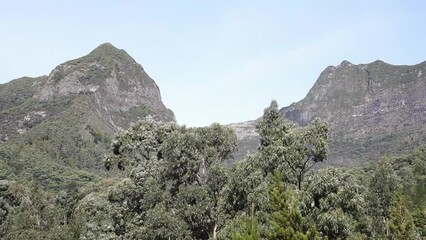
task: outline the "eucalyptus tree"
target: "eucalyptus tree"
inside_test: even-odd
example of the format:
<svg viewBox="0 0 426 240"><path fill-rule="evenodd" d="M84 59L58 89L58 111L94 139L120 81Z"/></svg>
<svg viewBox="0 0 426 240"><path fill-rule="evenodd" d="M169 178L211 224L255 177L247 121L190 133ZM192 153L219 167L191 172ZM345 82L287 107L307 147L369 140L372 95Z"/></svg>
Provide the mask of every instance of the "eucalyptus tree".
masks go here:
<svg viewBox="0 0 426 240"><path fill-rule="evenodd" d="M276 101L272 101L270 107L266 108L263 116L256 126L260 136L260 144L259 151L261 164L265 175L272 172L277 169L286 173L288 180L294 182L300 191L302 188L302 183L306 174L319 162L325 161L328 157L329 129L327 124L318 118L311 124L304 128L298 129L292 124L285 121Z"/></svg>
<svg viewBox="0 0 426 240"><path fill-rule="evenodd" d="M303 215L308 219L315 224L322 237L326 237L330 239L347 239L352 236L366 236L368 227L367 223L365 195L367 190L357 178L354 173L345 169L333 168L330 167L321 169L309 175L306 180L305 189L301 194L301 210Z"/></svg>
<svg viewBox="0 0 426 240"><path fill-rule="evenodd" d="M225 225L226 217L222 210L223 199L222 194L224 187L228 180L228 170L222 163L227 155L236 148L236 137L232 130L216 124L203 128L188 128L172 123L158 123L149 118L134 125L128 130L117 135L113 142L111 153L106 160L105 165L108 170L115 165L120 169L126 170L132 190L124 189L125 200L123 200L120 191L114 195L117 201L126 202L127 208L121 214L122 218L129 218L131 223L120 228L125 229L118 233L128 238L169 239L201 239L216 238L217 234Z"/></svg>

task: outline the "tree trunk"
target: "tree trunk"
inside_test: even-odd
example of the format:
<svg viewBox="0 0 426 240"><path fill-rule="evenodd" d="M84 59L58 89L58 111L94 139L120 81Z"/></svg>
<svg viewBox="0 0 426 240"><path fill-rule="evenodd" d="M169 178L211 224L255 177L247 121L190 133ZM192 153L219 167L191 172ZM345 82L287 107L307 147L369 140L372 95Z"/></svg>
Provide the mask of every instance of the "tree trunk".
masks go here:
<svg viewBox="0 0 426 240"><path fill-rule="evenodd" d="M216 240L217 238L217 228L218 228L217 224L214 225L213 234L213 239Z"/></svg>
<svg viewBox="0 0 426 240"><path fill-rule="evenodd" d="M303 178L302 174L301 176L300 174L297 178L298 184L298 190L301 190L301 186Z"/></svg>

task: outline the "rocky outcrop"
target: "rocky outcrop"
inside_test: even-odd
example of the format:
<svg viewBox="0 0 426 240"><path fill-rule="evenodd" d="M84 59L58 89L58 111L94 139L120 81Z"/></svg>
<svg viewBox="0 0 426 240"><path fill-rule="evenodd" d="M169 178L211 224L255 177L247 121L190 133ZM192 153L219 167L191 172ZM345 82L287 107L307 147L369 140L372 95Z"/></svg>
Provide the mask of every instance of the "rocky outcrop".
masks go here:
<svg viewBox="0 0 426 240"><path fill-rule="evenodd" d="M254 121L250 121L230 124L226 126L234 130L237 137L237 150L233 152L228 160L230 163L236 160L241 159L245 156L250 154L254 154L259 146L260 142L256 128L256 121L252 120Z"/></svg>
<svg viewBox="0 0 426 240"><path fill-rule="evenodd" d="M109 43L105 43L98 47L89 54L81 58L66 62L56 67L50 74L44 85L40 86L33 98L43 101L50 100L55 98L81 94L88 95L93 102L102 113L114 116L118 115L122 112L126 112L135 107L144 106L147 114L151 114L156 119L162 121L175 121L174 116L171 110L167 109L162 102L159 89L155 82L151 79L141 66L123 50L119 50ZM117 126L123 125L118 118Z"/></svg>

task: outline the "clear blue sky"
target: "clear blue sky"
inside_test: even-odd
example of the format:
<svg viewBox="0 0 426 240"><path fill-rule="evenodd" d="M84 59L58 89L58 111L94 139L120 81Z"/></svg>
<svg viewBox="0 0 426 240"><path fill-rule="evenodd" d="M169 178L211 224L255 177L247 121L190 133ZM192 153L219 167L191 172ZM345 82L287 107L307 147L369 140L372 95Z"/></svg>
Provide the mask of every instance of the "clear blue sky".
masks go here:
<svg viewBox="0 0 426 240"><path fill-rule="evenodd" d="M272 99L276 99L282 107L302 99L307 93L323 69L329 65L338 65L343 59L355 63L368 63L378 59L394 64L415 64L426 60L426 1L232 1L89 1L85 0L75 1L0 1L0 84L19 77L47 75L57 65L65 61L85 55L101 43L110 42L119 48L124 49L140 63L159 86L166 106L174 111L179 123L191 126L208 125L213 122L227 123L243 121L258 118Z"/></svg>

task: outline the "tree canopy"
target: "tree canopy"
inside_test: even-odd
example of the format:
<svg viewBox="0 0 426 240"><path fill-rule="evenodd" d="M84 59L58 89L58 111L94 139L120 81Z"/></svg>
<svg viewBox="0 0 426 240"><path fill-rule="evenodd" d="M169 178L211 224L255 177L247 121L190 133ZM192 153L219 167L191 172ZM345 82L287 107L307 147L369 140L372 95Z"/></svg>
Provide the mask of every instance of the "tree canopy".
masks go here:
<svg viewBox="0 0 426 240"><path fill-rule="evenodd" d="M230 128L215 123L208 127L190 128L173 123L159 123L148 117L116 135L111 141L111 147L104 161L105 168L111 172L102 181L82 189L74 187L66 191L48 192L35 183L0 180L0 239L161 239L262 239L421 239L426 237L425 169L426 163L426 148L422 147L409 154L397 157L385 157L376 164L347 168L316 166L321 162L327 163L329 135L329 126L318 118L303 128L287 122L282 116L277 104L274 100L257 123L260 142L258 151L233 164L226 164L225 159L236 149L236 136ZM6 159L10 165L17 150L5 149L0 150L0 159ZM7 173L9 168L3 168L0 172Z"/></svg>

